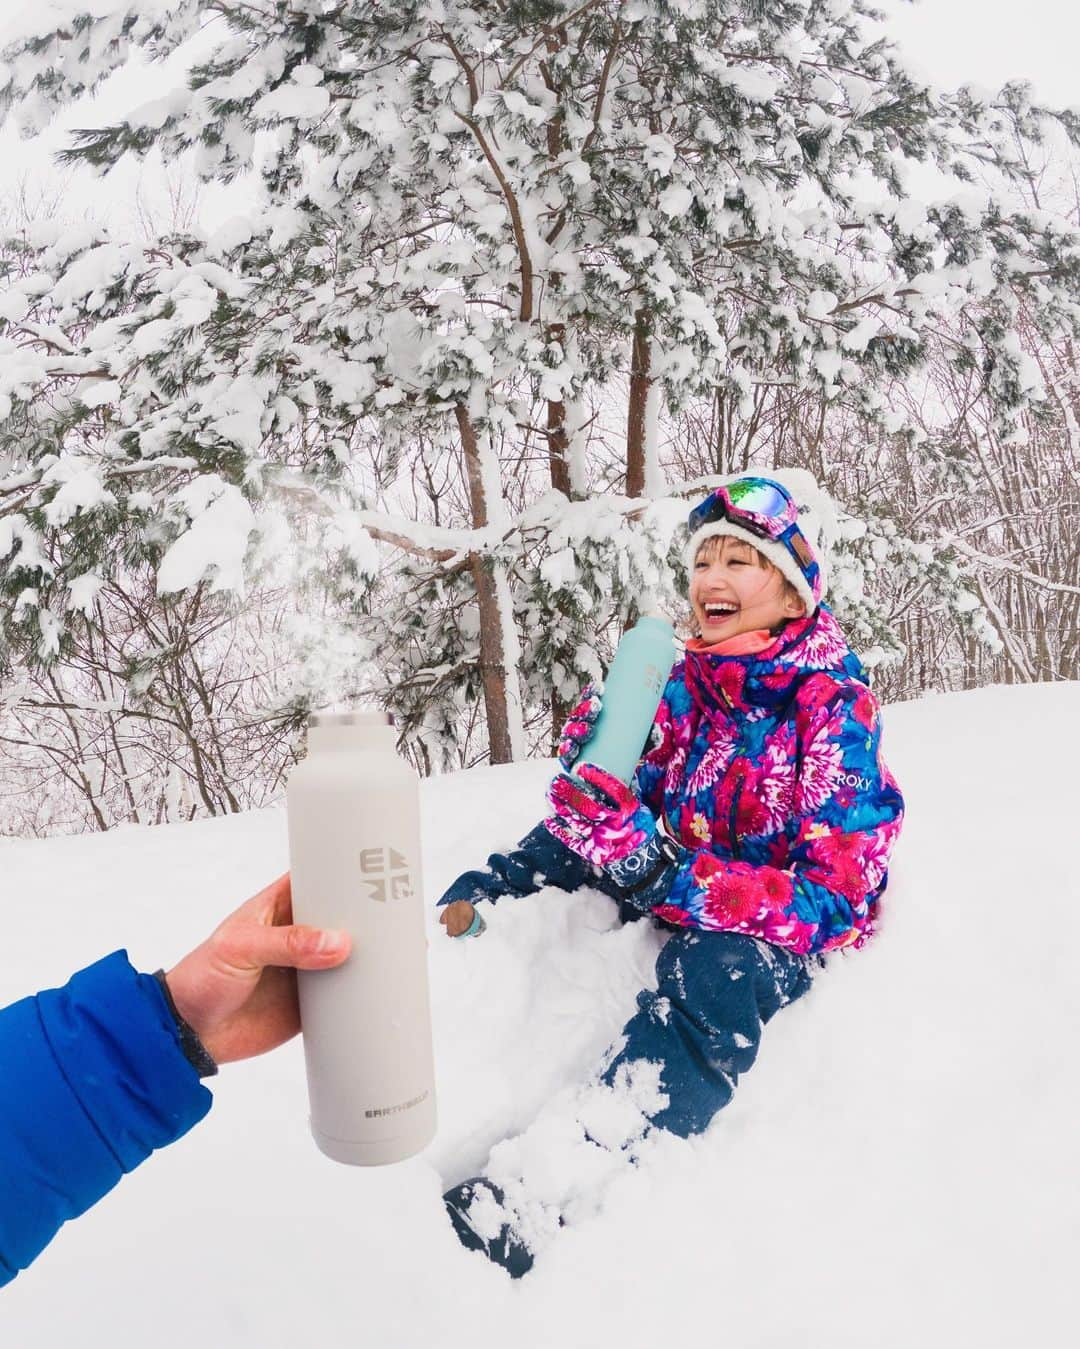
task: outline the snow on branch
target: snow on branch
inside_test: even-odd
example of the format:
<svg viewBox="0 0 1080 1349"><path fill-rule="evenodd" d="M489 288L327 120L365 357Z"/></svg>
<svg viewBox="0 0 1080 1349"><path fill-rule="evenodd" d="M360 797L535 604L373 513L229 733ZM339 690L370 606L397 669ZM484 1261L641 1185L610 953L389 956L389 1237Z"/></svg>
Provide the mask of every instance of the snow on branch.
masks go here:
<svg viewBox="0 0 1080 1349"><path fill-rule="evenodd" d="M989 555L968 545L954 534L944 531L941 538L961 554L985 567L995 571L1003 571L1020 577L1040 589L1061 594L1080 595L1080 586L1054 581L1015 564L1005 557Z"/></svg>

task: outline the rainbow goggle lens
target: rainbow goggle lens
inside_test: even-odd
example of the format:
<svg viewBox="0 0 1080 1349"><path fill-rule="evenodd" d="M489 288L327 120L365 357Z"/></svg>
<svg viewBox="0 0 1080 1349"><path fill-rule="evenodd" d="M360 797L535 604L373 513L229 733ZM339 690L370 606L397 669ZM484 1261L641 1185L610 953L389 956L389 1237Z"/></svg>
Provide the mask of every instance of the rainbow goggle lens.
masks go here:
<svg viewBox="0 0 1080 1349"><path fill-rule="evenodd" d="M816 599L820 598L820 580L819 569L812 550L798 526L798 508L786 490L773 480L759 477L745 477L716 489L689 514L688 525L691 536L706 525L725 520L740 527L752 535L781 544L794 560Z"/></svg>

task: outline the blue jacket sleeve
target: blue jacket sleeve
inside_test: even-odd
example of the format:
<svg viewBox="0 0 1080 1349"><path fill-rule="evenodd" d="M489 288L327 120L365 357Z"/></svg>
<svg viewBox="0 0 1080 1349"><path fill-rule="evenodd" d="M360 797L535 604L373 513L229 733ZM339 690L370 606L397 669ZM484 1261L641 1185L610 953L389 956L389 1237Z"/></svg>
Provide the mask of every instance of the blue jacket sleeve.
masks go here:
<svg viewBox="0 0 1080 1349"><path fill-rule="evenodd" d="M33 1261L64 1222L85 1212L154 1150L177 1140L207 1113L213 1100L181 1049L177 1029L156 979L135 971L120 950L73 976L63 988L45 991L0 1010L0 1080L4 1085L0 1110L0 1287Z"/></svg>

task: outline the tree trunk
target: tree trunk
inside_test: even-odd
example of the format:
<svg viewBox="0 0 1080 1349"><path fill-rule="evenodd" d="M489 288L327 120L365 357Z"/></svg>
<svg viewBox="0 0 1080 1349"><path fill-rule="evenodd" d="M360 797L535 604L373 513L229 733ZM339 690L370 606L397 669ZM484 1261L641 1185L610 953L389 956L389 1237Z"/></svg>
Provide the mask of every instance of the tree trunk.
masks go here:
<svg viewBox="0 0 1080 1349"><path fill-rule="evenodd" d="M547 435L551 485L569 498L573 497L568 455L569 440L566 428L566 405L564 400L547 400ZM548 326L548 341L563 344L565 336L565 325L559 323Z"/></svg>
<svg viewBox="0 0 1080 1349"><path fill-rule="evenodd" d="M480 663L490 750L490 759L493 764L513 762L514 756L506 687L507 678L502 637L502 628L496 584L490 559L474 553L469 560L477 595L480 624Z"/></svg>
<svg viewBox="0 0 1080 1349"><path fill-rule="evenodd" d="M566 430L566 402L561 399L547 401L547 433L551 486L571 499L574 495L568 458L569 441ZM564 116L560 105L562 90L551 63L540 61L540 73L559 110L546 124L546 139L549 164L554 167L560 160L566 148ZM557 58L567 44L567 32L565 27L548 31L546 48L551 58ZM559 321L547 326L546 341L564 346L565 341L565 325ZM553 246L565 223L566 213L565 208L557 218L545 240L549 247ZM549 305L557 302L559 283L558 273L549 277Z"/></svg>
<svg viewBox="0 0 1080 1349"><path fill-rule="evenodd" d="M626 496L639 498L646 493L646 450L647 420L651 361L648 314L643 310L638 310L636 314L631 363L627 432L626 471Z"/></svg>
<svg viewBox="0 0 1080 1349"><path fill-rule="evenodd" d="M567 460L568 438L566 431L566 404L562 401L555 402L549 400L547 404L547 433L549 454L551 486L569 498L573 496L568 461Z"/></svg>
<svg viewBox="0 0 1080 1349"><path fill-rule="evenodd" d="M553 688L550 696L551 740L550 753L553 755L557 754L561 731L569 715L570 705L564 702Z"/></svg>
<svg viewBox="0 0 1080 1349"><path fill-rule="evenodd" d="M506 594L500 595L500 586L495 564L489 556L473 552L468 560L477 595L480 625L480 663L489 741L491 763L513 763L516 754L523 753L520 700L517 689L517 669L507 669ZM474 528L484 528L489 522L489 486L486 482L477 435L466 408L459 403L455 409L466 466ZM498 503L491 503L497 512Z"/></svg>

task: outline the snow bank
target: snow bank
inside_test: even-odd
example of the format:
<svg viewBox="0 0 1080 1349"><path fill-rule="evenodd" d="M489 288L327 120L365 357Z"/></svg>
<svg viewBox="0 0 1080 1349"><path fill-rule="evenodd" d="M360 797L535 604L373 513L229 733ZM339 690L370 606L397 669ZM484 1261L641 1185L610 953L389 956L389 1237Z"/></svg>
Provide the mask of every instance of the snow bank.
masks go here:
<svg viewBox="0 0 1080 1349"><path fill-rule="evenodd" d="M1076 1072L1078 893L1071 853L1080 702L1077 684L947 694L886 710L886 753L910 802L882 934L865 952L839 959L811 993L769 1026L759 1063L707 1135L688 1143L661 1138L639 1169L615 1185L600 1216L562 1234L519 1286L457 1245L441 1212L440 1189L476 1169L495 1140L527 1123L549 1096L580 1078L629 1014L663 938L642 923L619 929L601 895L551 892L493 910L483 939L454 945L430 928L442 1130L424 1158L371 1173L329 1163L309 1141L300 1046L222 1071L211 1116L181 1143L156 1157L59 1238L0 1298L0 1341L24 1349L101 1349L153 1340L157 1346L467 1349L728 1342L746 1348L1063 1343L1074 1311L1066 1302L1076 1262ZM4 943L0 1004L47 984L122 944L144 970L170 964L286 862L284 815L270 810L226 820L41 842L0 841ZM432 899L456 873L521 835L539 816L549 762L457 774L425 784L426 878Z"/></svg>

